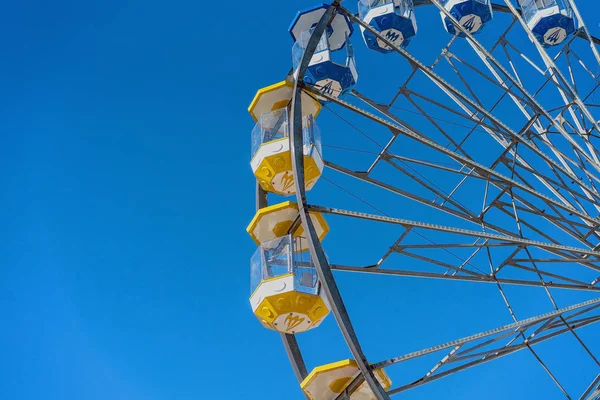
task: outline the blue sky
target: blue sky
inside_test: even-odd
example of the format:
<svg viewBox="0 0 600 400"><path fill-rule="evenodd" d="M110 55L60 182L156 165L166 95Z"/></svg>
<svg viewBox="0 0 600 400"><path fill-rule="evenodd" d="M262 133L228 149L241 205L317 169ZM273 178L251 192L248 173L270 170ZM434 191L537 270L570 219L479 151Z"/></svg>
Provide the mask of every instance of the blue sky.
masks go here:
<svg viewBox="0 0 600 400"><path fill-rule="evenodd" d="M249 167L251 118L245 110L257 89L283 79L291 64L291 40L286 29L297 9L311 5L302 0L212 4L181 0L171 1L46 1L5 2L0 18L0 32L3 61L0 65L0 184L3 189L0 198L0 308L4 317L0 337L0 398L14 400L53 399L302 399L277 334L261 328L249 308L249 259L255 248L244 229L254 213L254 180ZM497 292L469 285L369 277L360 282L353 276L340 276L340 285L365 346L373 358L392 356L510 322L506 314L496 319L487 314L490 306L503 313ZM467 379L450 378L406 394L406 398L433 398L442 394L450 398L531 398L560 398L560 394L529 355L521 353L462 375ZM318 333L299 337L310 367L350 357L331 317ZM580 379L561 362L566 359L587 367L590 362L568 355L552 360L567 379L588 382L596 372L591 368ZM352 243L333 235L327 249L332 255L354 260L368 258L366 254L346 254ZM328 189L314 195L332 206L340 194ZM374 72L384 57L378 56L369 61L358 60L359 67ZM445 34L437 24L435 35L422 26L423 43ZM335 122L325 119L322 128L324 141ZM345 230L345 222L331 218L332 230ZM364 79L366 92L386 91ZM383 226L377 231L392 238L398 232ZM582 11L591 11L593 2L581 0ZM368 55L356 36L357 55ZM371 247L379 242L355 236ZM524 309L522 317L532 316L534 309ZM347 208L362 206L346 199ZM392 209L395 200L380 200ZM454 312L447 312L450 297ZM587 21L597 31L597 21ZM377 302L363 302L365 295ZM524 302L528 295L515 295Z"/></svg>

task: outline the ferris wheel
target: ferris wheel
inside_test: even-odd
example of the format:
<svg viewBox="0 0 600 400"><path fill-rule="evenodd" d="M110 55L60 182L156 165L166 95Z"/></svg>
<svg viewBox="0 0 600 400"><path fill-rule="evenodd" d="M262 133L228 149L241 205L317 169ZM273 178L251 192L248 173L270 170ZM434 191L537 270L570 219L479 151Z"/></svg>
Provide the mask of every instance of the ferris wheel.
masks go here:
<svg viewBox="0 0 600 400"><path fill-rule="evenodd" d="M311 400L381 400L501 358L508 361L515 352L528 353L556 388L557 398L600 400L600 357L598 353L600 310L600 126L596 97L600 81L600 41L591 35L574 0L381 0L337 1L321 3L298 12L288 29L293 39L292 68L283 81L259 89L248 109L256 124L252 132L251 168L256 178L256 214L246 230L258 247L251 261L250 307L264 328L279 332L302 393ZM370 357L338 280L343 276L345 281L378 277L387 289L407 280L451 286L461 283L465 296L473 289L475 303L483 290L502 304L502 310L487 311L484 319L499 322L488 329L403 352L409 346L391 346L383 358ZM565 384L537 348L565 337L570 339L594 369L583 388ZM319 327L328 319L335 320L352 358L308 366L298 337L319 334ZM395 367L431 357L436 360L413 379L390 373ZM375 293L358 293L374 305L384 301ZM339 239L329 252L327 243L335 234ZM516 290L526 290L527 295L516 295Z"/></svg>

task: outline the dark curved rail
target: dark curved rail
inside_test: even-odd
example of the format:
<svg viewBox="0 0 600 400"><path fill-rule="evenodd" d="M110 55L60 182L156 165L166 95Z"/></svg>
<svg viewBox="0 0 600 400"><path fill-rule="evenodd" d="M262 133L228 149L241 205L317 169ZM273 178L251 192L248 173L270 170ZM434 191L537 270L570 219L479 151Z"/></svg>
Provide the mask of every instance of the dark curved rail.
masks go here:
<svg viewBox="0 0 600 400"><path fill-rule="evenodd" d="M307 240L314 265L321 283L322 289L332 308L332 312L348 346L365 380L378 400L388 400L389 396L376 379L359 342L342 299L330 267L309 214L306 198L304 168L301 93L304 85L303 77L319 41L327 26L334 19L340 0L335 0L328 8L315 28L304 51L297 75L292 97L290 121L291 131L290 136L293 171L295 178L296 197L299 208L301 221L307 235Z"/></svg>

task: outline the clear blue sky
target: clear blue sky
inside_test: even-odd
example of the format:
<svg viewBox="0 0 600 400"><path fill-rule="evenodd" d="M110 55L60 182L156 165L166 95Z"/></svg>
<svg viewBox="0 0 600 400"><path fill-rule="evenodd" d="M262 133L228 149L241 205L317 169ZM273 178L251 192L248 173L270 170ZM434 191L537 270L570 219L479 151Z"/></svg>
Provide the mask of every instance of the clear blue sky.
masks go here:
<svg viewBox="0 0 600 400"><path fill-rule="evenodd" d="M0 188L0 308L3 317L0 332L0 398L8 400L73 400L302 399L277 334L261 328L249 308L249 259L255 247L244 229L254 213L254 180L249 167L250 132L253 122L245 110L257 89L283 79L291 64L291 40L286 29L296 10L312 4L303 0L247 2L220 2L132 0L76 1L4 1L0 15ZM490 302L503 311L497 293L486 288L444 283L367 278L362 282L346 275L339 280L351 311L356 314L359 335L372 343L365 348L375 359L392 356L509 322L506 312L500 319L484 316ZM453 378L407 393L405 398L482 398L557 398L561 396L529 354L522 353ZM350 356L330 316L318 336L300 337L310 367ZM580 386L598 372L590 368L578 378L562 360L589 367L591 363L569 355L554 359L553 366ZM454 299L456 307L466 307L464 312L448 313L445 304L457 289L471 295ZM388 305L385 312L364 302L364 295L381 297ZM342 255L348 247L333 236L327 251ZM584 11L592 9L593 0L578 1ZM376 65L358 60L359 68L375 70ZM418 334L405 333L403 327L421 326ZM423 305L421 311L411 309L410 303ZM533 315L532 309L522 311L522 318ZM422 24L422 36L431 35ZM446 34L436 25L436 35ZM356 35L356 48L363 47Z"/></svg>

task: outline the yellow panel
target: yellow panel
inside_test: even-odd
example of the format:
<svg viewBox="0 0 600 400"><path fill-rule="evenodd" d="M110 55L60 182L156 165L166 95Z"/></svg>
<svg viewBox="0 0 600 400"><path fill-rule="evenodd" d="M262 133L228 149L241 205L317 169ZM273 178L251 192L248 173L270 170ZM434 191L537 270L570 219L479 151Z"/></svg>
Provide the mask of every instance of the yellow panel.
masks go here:
<svg viewBox="0 0 600 400"><path fill-rule="evenodd" d="M265 297L254 313L264 326L277 331L284 332L289 331L289 325L295 322L290 320L287 327L277 327L275 320L281 315L292 313L297 314L294 318L301 320L308 318L310 325L307 330L312 329L316 324L320 323L322 319L328 315L330 311L321 297L319 296L296 291L292 291Z"/></svg>
<svg viewBox="0 0 600 400"><path fill-rule="evenodd" d="M269 112L288 106L291 100L294 84L293 82L283 81L258 90L248 109L248 111L256 122L262 114ZM302 94L302 109L303 115L313 114L316 119L321 109L321 103L303 91Z"/></svg>
<svg viewBox="0 0 600 400"><path fill-rule="evenodd" d="M355 362L352 360L345 360L314 368L301 384L301 388L310 400L329 400L334 398L346 388L346 387L359 372Z"/></svg>
<svg viewBox="0 0 600 400"><path fill-rule="evenodd" d="M359 372L357 363L353 360L344 360L328 364L314 368L306 378L301 383L301 388L309 398L316 400L315 396L325 395L320 391L327 387L331 391L328 395L336 397L333 394L342 392L352 380ZM391 381L386 373L381 369L377 369L374 373L384 390L388 390L391 386ZM365 382L356 390L355 394L364 396L372 394ZM337 371L344 368L351 368L346 372L341 371L341 376ZM311 392L315 390L319 393ZM355 397L352 394L351 398Z"/></svg>
<svg viewBox="0 0 600 400"><path fill-rule="evenodd" d="M272 107L271 111L274 111L283 108L287 107L290 103L290 100L286 99L285 99L278 102L275 102Z"/></svg>
<svg viewBox="0 0 600 400"><path fill-rule="evenodd" d="M387 391L391 386L392 385L392 381L391 380L387 374L383 369L379 369L374 371L375 374L379 376L379 380L382 385L383 389Z"/></svg>
<svg viewBox="0 0 600 400"><path fill-rule="evenodd" d="M281 237L288 234L290 228L294 221L298 216L298 207L297 203L291 201L287 201L259 209L246 229L247 232L255 242L258 245L267 240L271 240L271 238L265 238L264 236L258 237L261 224L269 224L269 219L281 219L281 222L277 223L271 230L272 238ZM319 236L321 242L328 233L330 229L324 217L320 212L309 212ZM304 229L301 224L294 232L294 237L304 236ZM284 212L290 210L295 210L294 217L290 219L290 214Z"/></svg>
<svg viewBox="0 0 600 400"><path fill-rule="evenodd" d="M255 175L262 188L266 191L278 194L285 196L295 194L294 179L293 170L291 160L291 151L288 150L281 153L268 156L263 159L256 170ZM322 174L312 156L304 156L304 163L305 181L306 189L310 190Z"/></svg>
<svg viewBox="0 0 600 400"><path fill-rule="evenodd" d="M318 222L321 226L323 231L319 239L321 242L328 233L330 229L330 228L326 220L322 214L321 213L313 212L309 212L310 214L315 216Z"/></svg>
<svg viewBox="0 0 600 400"><path fill-rule="evenodd" d="M290 201L280 203L276 204L266 207L259 209L246 229L249 235L260 245L260 243L256 237L252 233L256 228L262 218L272 213L274 213L287 208L291 208L298 209L297 203Z"/></svg>
<svg viewBox="0 0 600 400"><path fill-rule="evenodd" d="M349 366L358 368L356 361L348 359L340 361L320 366L314 368L309 374L301 383L301 388L304 390L311 382L315 378L319 375Z"/></svg>
<svg viewBox="0 0 600 400"><path fill-rule="evenodd" d="M352 377L345 377L334 380L329 386L330 390L335 393L340 393L345 390L348 385L353 381Z"/></svg>
<svg viewBox="0 0 600 400"><path fill-rule="evenodd" d="M258 104L264 94L278 90L283 89L290 86L290 83L286 81L282 81L265 87L258 90L249 107L248 106L248 111L257 122L258 120L257 116L255 116L254 111ZM288 104L291 99L291 93L288 100ZM292 87L293 89L293 84Z"/></svg>

